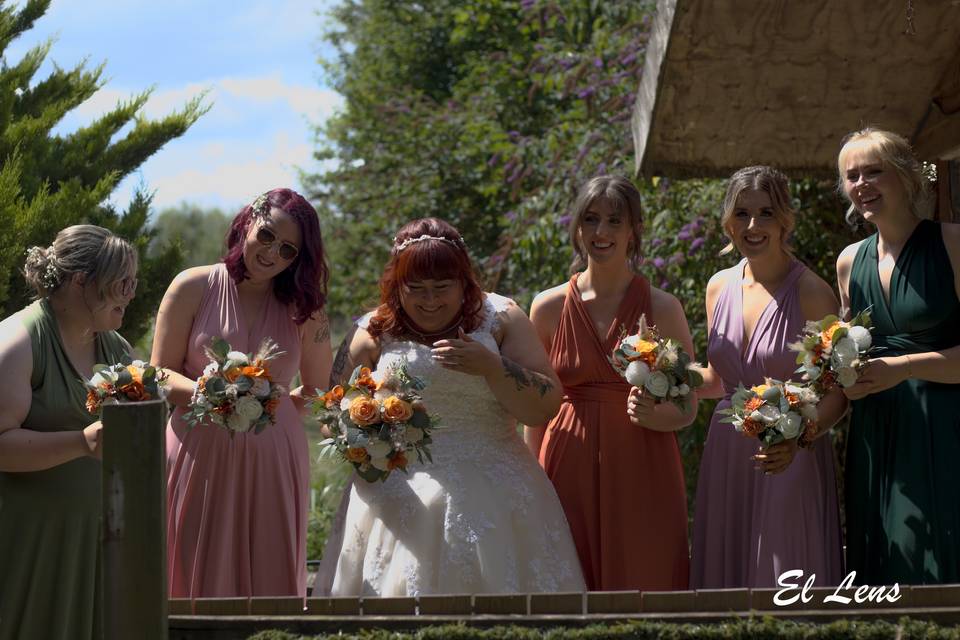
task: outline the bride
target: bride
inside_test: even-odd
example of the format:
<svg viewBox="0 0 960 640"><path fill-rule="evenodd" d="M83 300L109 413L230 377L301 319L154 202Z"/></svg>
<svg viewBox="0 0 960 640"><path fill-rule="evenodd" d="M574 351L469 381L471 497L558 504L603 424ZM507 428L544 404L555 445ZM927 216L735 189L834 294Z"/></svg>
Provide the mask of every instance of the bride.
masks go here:
<svg viewBox="0 0 960 640"><path fill-rule="evenodd" d="M363 319L335 367L347 375L357 364L373 368L375 378L400 360L428 384L422 395L428 409L439 417L441 426L432 433L432 462L410 465L408 474L393 472L384 483L353 480L341 531L335 533L326 553L338 552L331 595L410 596L443 593L482 593L584 591L584 583L568 525L551 483L522 442L515 423L542 424L551 418L561 402L561 388L529 320L512 300L480 290L464 244L457 230L442 220L428 218L410 222L399 231L381 281L381 305Z"/></svg>

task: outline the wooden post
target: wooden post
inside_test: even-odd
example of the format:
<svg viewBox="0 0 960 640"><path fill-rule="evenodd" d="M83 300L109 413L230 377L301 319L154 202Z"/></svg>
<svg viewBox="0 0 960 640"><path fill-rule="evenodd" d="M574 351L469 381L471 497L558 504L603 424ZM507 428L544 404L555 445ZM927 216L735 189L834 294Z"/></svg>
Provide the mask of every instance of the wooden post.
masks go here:
<svg viewBox="0 0 960 640"><path fill-rule="evenodd" d="M102 489L103 525L103 624L105 640L137 638L143 640L166 640L168 636L166 543L165 539L166 517L165 426L167 411L165 402L157 401L103 406L103 466Z"/></svg>

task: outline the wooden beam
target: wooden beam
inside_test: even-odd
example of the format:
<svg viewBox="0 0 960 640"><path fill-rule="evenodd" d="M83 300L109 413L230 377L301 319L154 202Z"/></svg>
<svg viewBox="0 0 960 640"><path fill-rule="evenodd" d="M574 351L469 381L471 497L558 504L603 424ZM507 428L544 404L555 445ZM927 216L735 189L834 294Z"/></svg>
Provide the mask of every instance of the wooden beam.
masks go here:
<svg viewBox="0 0 960 640"><path fill-rule="evenodd" d="M667 55L673 29L678 0L658 0L650 34L646 49L644 67L638 92L635 100L631 126L635 152L635 173L639 175L643 170L648 141L651 137L653 120L661 90L661 74Z"/></svg>
<svg viewBox="0 0 960 640"><path fill-rule="evenodd" d="M166 502L165 444L166 402L156 400L145 402L105 405L102 412L103 440L102 499L104 519L103 532L103 577L104 617L103 624L105 640L167 640L167 629Z"/></svg>

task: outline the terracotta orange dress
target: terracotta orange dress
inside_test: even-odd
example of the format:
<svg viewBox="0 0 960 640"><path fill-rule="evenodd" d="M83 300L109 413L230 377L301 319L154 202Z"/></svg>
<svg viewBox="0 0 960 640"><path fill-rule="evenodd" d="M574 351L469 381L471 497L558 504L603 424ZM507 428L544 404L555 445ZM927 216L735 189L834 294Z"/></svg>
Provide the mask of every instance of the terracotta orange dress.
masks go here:
<svg viewBox="0 0 960 640"><path fill-rule="evenodd" d="M551 362L564 387L564 399L557 416L548 424L539 459L554 485L570 525L588 590L675 590L687 588L689 567L685 485L680 455L675 435L632 425L626 413L629 385L616 373L607 360L623 327L633 332L642 313L655 325L650 303L650 283L641 276L636 276L624 297L606 336L600 337L581 299L576 275L571 279L550 354Z"/></svg>

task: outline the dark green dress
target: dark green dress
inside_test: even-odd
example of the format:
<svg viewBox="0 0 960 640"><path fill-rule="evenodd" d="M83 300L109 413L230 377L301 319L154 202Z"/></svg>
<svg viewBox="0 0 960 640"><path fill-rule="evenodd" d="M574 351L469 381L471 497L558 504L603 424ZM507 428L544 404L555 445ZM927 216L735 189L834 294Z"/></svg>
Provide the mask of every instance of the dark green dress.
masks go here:
<svg viewBox="0 0 960 640"><path fill-rule="evenodd" d="M100 537L101 498L100 493L101 462L86 456L39 472L0 473L0 640L84 640L101 638ZM65 354L56 322L47 300L39 300L25 309L22 318L31 340L33 355L32 393L31 408L22 428L40 431L81 430L96 419L85 411L86 388ZM115 331L97 334L97 362L114 363L128 360L129 345Z"/></svg>
<svg viewBox="0 0 960 640"><path fill-rule="evenodd" d="M960 386L910 379L890 389L853 402L846 467L847 565L857 571L857 584L960 583ZM960 304L955 291L953 271L943 242L940 224L922 220L904 246L891 276L889 306L883 296L877 269L877 234L863 241L854 260L849 286L852 313L872 306L874 345L882 348L877 357L941 350L960 344Z"/></svg>

